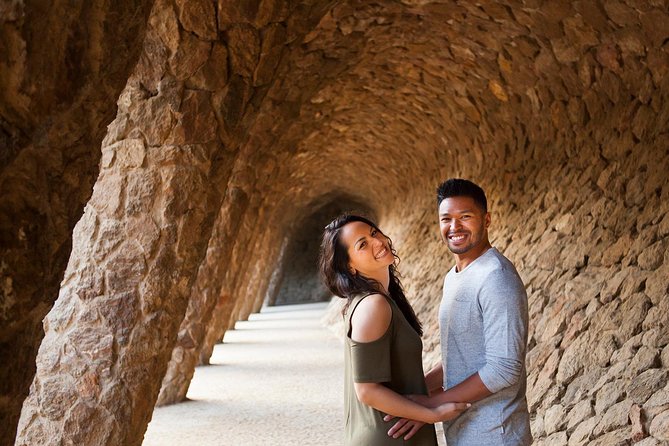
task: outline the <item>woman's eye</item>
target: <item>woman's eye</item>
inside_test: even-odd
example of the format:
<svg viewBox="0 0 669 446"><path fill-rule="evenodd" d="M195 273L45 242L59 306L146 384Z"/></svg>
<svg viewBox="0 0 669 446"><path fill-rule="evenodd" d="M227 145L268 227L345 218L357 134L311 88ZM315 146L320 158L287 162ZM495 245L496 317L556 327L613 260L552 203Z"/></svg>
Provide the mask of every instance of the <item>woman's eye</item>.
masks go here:
<svg viewBox="0 0 669 446"><path fill-rule="evenodd" d="M361 242L359 246L360 248L361 249L365 247L366 246L366 242Z"/></svg>

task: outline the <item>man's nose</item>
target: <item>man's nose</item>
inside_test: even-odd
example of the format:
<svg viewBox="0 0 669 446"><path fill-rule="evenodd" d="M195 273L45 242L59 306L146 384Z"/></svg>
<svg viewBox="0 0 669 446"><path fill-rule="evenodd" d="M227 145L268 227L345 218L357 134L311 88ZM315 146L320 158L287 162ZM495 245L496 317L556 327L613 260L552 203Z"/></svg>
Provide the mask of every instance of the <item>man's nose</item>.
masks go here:
<svg viewBox="0 0 669 446"><path fill-rule="evenodd" d="M450 223L450 230L453 231L454 231L460 228L461 227L461 223L459 219L453 218Z"/></svg>

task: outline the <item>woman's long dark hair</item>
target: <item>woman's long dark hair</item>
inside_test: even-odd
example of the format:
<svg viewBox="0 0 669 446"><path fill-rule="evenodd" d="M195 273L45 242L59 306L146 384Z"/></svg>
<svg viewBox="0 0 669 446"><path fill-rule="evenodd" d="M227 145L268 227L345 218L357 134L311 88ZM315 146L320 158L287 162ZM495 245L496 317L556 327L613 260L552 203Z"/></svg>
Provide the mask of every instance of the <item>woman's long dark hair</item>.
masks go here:
<svg viewBox="0 0 669 446"><path fill-rule="evenodd" d="M320 248L319 263L319 269L323 280L328 289L335 295L348 300L344 310L346 311L351 301L355 296L369 294L382 294L392 299L397 305L406 319L419 335L423 334L422 326L404 293L396 267L400 260L392 245L392 241L379 229L375 223L364 217L351 214L342 214L325 227ZM387 294L377 281L358 274L351 274L349 267L349 258L347 249L340 240L341 229L347 224L352 222L363 222L374 228L386 237L395 260L393 264L389 266L390 280Z"/></svg>

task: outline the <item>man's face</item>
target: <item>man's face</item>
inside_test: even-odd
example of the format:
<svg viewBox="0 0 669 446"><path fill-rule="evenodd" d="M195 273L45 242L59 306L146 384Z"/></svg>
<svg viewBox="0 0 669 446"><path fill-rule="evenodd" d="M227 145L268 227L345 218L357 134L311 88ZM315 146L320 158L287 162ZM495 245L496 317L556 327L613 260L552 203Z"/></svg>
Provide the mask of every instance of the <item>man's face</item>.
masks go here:
<svg viewBox="0 0 669 446"><path fill-rule="evenodd" d="M471 197L463 196L445 198L439 205L439 211L440 231L442 239L447 245L450 251L456 254L463 254L487 241L487 229L490 223L490 215L482 210Z"/></svg>

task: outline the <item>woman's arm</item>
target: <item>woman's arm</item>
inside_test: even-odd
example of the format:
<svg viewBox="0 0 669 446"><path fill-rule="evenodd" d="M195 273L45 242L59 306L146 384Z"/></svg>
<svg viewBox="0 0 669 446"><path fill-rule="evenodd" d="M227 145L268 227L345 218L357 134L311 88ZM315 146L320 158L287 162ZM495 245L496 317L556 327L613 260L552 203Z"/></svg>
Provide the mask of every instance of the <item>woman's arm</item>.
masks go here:
<svg viewBox="0 0 669 446"><path fill-rule="evenodd" d="M430 423L451 419L455 417L468 407L467 404L454 403L450 401L443 404L427 407L408 399L379 383L354 383L355 391L359 401L382 412L404 418L408 418ZM377 294L366 297L359 303L351 317L351 337L353 341L360 343L368 343L376 341L385 335L390 326L392 318L392 309L384 296Z"/></svg>
<svg viewBox="0 0 669 446"><path fill-rule="evenodd" d="M463 411L467 409L470 405L466 403L446 403L432 408L421 405L409 399L378 383L355 383L354 385L357 397L362 403L372 407L384 413L395 416L420 421L426 423L434 423L449 420L455 418Z"/></svg>

